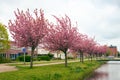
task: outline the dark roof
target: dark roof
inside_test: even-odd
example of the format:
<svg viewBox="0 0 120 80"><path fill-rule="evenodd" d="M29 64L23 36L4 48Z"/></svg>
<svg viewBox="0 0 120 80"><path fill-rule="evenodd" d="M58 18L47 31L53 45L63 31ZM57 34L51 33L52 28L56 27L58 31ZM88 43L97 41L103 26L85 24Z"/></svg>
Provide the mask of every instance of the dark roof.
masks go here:
<svg viewBox="0 0 120 80"><path fill-rule="evenodd" d="M111 46L113 45L109 46L109 48L117 48L117 46Z"/></svg>

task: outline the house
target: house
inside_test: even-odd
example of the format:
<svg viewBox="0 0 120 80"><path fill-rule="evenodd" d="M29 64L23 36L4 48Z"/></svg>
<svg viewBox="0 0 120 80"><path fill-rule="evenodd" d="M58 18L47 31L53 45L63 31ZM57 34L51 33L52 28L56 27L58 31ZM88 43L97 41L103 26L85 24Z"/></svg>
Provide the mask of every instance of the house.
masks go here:
<svg viewBox="0 0 120 80"><path fill-rule="evenodd" d="M65 59L65 57L64 53L63 53L60 51L50 52L49 50L43 49L42 48L38 46L37 48L37 52L38 56L40 54L46 54L50 53L54 55L54 58L58 58Z"/></svg>
<svg viewBox="0 0 120 80"><path fill-rule="evenodd" d="M0 53L1 58L2 57L9 58L13 60L14 60L18 57L24 54L22 50L22 47L20 47L16 46L14 41L10 41L10 49L9 49L5 51ZM27 50L26 54L30 55L30 53L31 53L29 48L27 48Z"/></svg>
<svg viewBox="0 0 120 80"><path fill-rule="evenodd" d="M116 57L118 55L117 46L110 45L108 48L109 55L111 56L115 56Z"/></svg>
<svg viewBox="0 0 120 80"><path fill-rule="evenodd" d="M0 56L7 58L9 58L13 60L14 60L18 57L25 54L23 53L22 48L23 47L20 47L16 46L14 41L10 41L10 49L9 49L4 52L0 53ZM61 51L51 52L47 50L43 49L39 46L35 49L34 55L42 54L46 54L50 53L54 55L55 58L58 58L65 59L65 54L62 52ZM31 48L29 47L26 48L26 53L27 55L31 55ZM73 58L77 57L77 55L73 53L68 53L68 57L75 57Z"/></svg>
<svg viewBox="0 0 120 80"><path fill-rule="evenodd" d="M65 59L65 54L61 51L54 51L52 52L48 50L44 49L43 49L39 46L41 46L40 44L37 48L37 52L38 56L40 54L48 54L49 53L54 55L54 58L58 58ZM67 55L67 57L73 58L71 57L76 58L77 57L76 53L74 53L68 52Z"/></svg>

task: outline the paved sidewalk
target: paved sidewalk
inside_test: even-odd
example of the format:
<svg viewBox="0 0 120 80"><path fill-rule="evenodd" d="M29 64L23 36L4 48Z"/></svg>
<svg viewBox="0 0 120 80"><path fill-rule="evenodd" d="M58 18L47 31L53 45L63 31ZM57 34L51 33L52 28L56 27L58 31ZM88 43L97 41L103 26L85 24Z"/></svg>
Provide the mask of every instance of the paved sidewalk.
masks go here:
<svg viewBox="0 0 120 80"><path fill-rule="evenodd" d="M54 62L52 63L40 64L35 64L32 66L42 66L49 65L60 64L64 64L66 62ZM68 63L75 62L79 62L79 60L74 60L76 61L68 61ZM25 65L28 66L30 65Z"/></svg>
<svg viewBox="0 0 120 80"><path fill-rule="evenodd" d="M0 73L3 72L12 71L19 70L14 66L10 66L6 64L0 64Z"/></svg>

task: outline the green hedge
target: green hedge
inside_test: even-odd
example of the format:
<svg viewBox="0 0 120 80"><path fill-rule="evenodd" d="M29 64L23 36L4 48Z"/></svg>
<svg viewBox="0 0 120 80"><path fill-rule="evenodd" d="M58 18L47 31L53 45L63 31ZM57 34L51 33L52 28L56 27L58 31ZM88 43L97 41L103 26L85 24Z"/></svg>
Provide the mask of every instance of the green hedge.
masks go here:
<svg viewBox="0 0 120 80"><path fill-rule="evenodd" d="M51 61L49 60L53 59L54 55L49 53L47 54L38 54L37 60L39 61L42 60Z"/></svg>
<svg viewBox="0 0 120 80"><path fill-rule="evenodd" d="M29 56L25 56L25 62L30 62L31 57ZM20 61L24 61L24 56L19 56L17 60Z"/></svg>
<svg viewBox="0 0 120 80"><path fill-rule="evenodd" d="M43 60L50 61L51 58L48 56L38 56L38 61Z"/></svg>
<svg viewBox="0 0 120 80"><path fill-rule="evenodd" d="M74 57L66 57L69 59L74 59Z"/></svg>
<svg viewBox="0 0 120 80"><path fill-rule="evenodd" d="M8 63L12 61L8 58L2 57L0 55L0 63Z"/></svg>
<svg viewBox="0 0 120 80"><path fill-rule="evenodd" d="M54 56L54 55L50 53L48 55L50 58L51 60Z"/></svg>

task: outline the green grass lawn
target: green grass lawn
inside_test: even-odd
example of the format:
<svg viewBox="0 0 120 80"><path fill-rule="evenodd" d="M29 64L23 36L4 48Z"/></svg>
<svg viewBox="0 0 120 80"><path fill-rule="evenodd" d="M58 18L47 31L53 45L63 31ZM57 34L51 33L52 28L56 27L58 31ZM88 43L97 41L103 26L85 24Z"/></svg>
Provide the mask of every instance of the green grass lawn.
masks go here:
<svg viewBox="0 0 120 80"><path fill-rule="evenodd" d="M100 66L100 65L104 63L105 62L99 61L95 61L89 62L91 61L86 61L83 63L78 62L72 63L70 63L69 62L68 67L64 67L64 64L51 65L47 66L33 67L35 68L31 69L28 67L18 67L19 70L17 71L8 72L0 73L0 80L84 80L84 78L90 76L88 75L92 74L93 70Z"/></svg>

